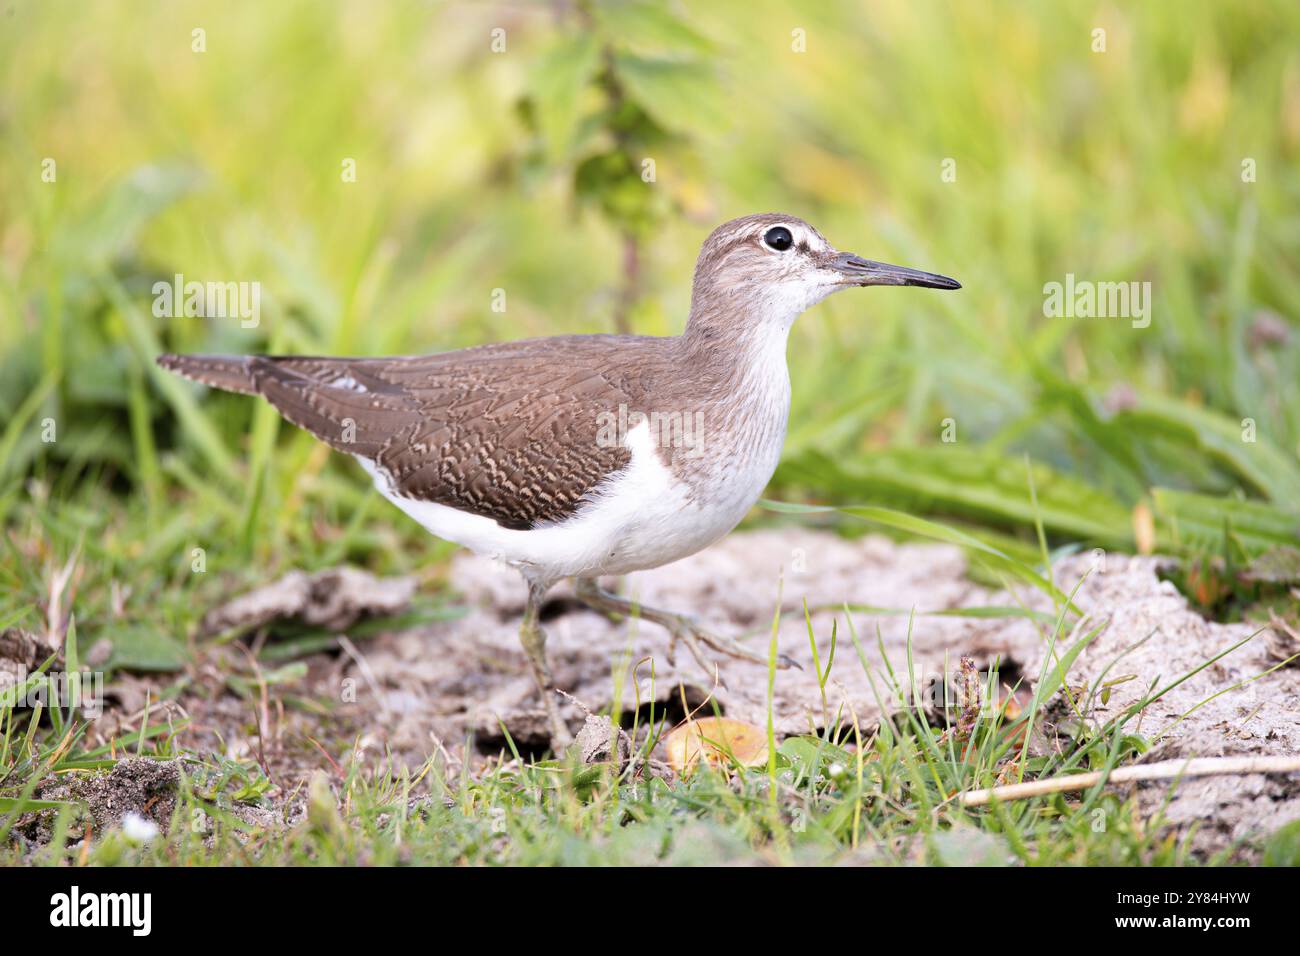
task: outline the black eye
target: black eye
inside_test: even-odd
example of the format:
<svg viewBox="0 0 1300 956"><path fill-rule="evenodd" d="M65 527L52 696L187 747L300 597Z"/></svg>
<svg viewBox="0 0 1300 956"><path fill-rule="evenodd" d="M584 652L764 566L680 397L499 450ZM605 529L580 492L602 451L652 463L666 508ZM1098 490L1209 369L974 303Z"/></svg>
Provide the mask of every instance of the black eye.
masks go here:
<svg viewBox="0 0 1300 956"><path fill-rule="evenodd" d="M784 251L790 248L793 243L793 238L791 233L787 228L778 226L771 229L766 232L763 238L766 245L775 250L780 251Z"/></svg>

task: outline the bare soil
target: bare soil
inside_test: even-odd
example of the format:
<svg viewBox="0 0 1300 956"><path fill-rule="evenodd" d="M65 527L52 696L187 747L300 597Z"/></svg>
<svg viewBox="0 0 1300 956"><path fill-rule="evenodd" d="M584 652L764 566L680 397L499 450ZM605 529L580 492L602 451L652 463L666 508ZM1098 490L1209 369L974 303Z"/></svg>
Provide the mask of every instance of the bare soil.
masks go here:
<svg viewBox="0 0 1300 956"><path fill-rule="evenodd" d="M886 686L887 668L906 686L909 666L922 701L969 655L983 671L998 661L1001 681L1031 688L1043 672L1051 627L1029 619L886 615L844 610L844 605L927 611L984 606L1026 606L1051 613L1050 601L1027 587L1006 594L970 582L963 553L947 545L898 544L876 536L851 541L817 530L769 530L734 534L699 555L624 579L622 592L654 607L694 613L710 626L767 655L777 594L783 594L777 646L804 669L777 671L771 706L778 735L804 734L853 716L867 732L896 701ZM187 747L258 759L277 784L271 795L291 799L314 770L336 768L353 750L417 766L436 751L452 766L504 748L503 725L520 748L540 750L547 743L544 720L517 636L525 589L515 571L464 553L453 560L449 581L470 608L458 619L341 643L341 652L312 655L305 680L244 695L232 693L222 671L234 648L215 651L197 668L191 686L167 709L192 721L180 740ZM1092 554L1059 562L1054 579L1067 593L1088 573L1074 601L1088 617L1054 649L1057 656L1095 625L1102 630L1080 654L1068 677L1071 687L1118 679L1090 719L1101 722L1245 639L1246 643L1174 688L1137 718L1132 728L1154 744L1143 759L1300 753L1300 669L1276 666L1283 636L1248 625L1208 623L1171 584L1158 578L1159 558L1110 554L1095 570ZM764 726L768 717L768 671L761 665L719 657L717 683L680 647L675 664L666 660L667 633L652 623L613 620L582 607L564 586L555 590L543 613L550 659L558 686L581 702L562 705L575 731L585 724L581 705L598 712L617 704L625 714L653 700L673 717L710 699L727 716ZM1272 830L1300 816L1300 775L1188 779L1177 784L1164 811L1167 821L1195 830L1194 847L1204 854ZM126 675L109 688L117 701L95 732L106 737L138 720L140 697L158 682ZM125 775L119 795L100 799L96 817L147 808L157 818L155 785ZM839 643L823 706L804 617L805 602L824 666L834 625ZM294 576L284 606L339 596ZM1166 782L1136 785L1143 806L1156 813L1171 790ZM1061 704L1037 747L1056 746L1051 736L1069 732L1074 715ZM410 590L405 582L380 588L385 611L396 610ZM366 608L351 599L333 604L333 619L345 625ZM231 623L230 605L214 610L208 621ZM340 590L354 595L357 579L345 574ZM245 606L280 606L265 593ZM850 618L863 652L861 659L848 634Z"/></svg>

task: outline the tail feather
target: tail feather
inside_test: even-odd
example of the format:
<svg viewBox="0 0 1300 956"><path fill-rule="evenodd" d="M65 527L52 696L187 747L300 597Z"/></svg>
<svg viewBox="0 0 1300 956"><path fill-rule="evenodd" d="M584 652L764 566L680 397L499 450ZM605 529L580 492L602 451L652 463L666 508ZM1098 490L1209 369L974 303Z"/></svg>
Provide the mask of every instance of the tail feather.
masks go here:
<svg viewBox="0 0 1300 956"><path fill-rule="evenodd" d="M363 457L372 457L380 452L392 437L419 421L414 407L404 396L381 393L358 392L348 388L324 384L287 368L273 357L257 356L251 358L251 372L257 392L268 401L290 422L308 431L338 450Z"/></svg>
<svg viewBox="0 0 1300 956"><path fill-rule="evenodd" d="M161 367L217 389L264 397L287 419L341 451L365 457L376 456L395 435L419 423L418 409L402 389L350 366L346 360L332 360L298 356L235 356L162 354L156 360ZM373 382L380 387L369 389L362 382ZM352 385L333 384L346 378Z"/></svg>
<svg viewBox="0 0 1300 956"><path fill-rule="evenodd" d="M174 372L184 377L221 390L252 395L259 393L253 376L250 358L242 356L161 354L156 360L160 367Z"/></svg>

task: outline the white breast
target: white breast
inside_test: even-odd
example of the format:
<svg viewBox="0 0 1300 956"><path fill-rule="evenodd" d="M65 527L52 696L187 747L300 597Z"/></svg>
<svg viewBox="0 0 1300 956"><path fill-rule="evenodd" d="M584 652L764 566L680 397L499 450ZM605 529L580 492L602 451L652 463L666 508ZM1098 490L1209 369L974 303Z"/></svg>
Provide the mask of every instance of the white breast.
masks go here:
<svg viewBox="0 0 1300 956"><path fill-rule="evenodd" d="M386 498L435 535L535 574L543 580L558 580L565 577L622 574L664 564L700 550L733 528L756 498L769 475L750 475L745 488L736 487L721 500L693 501L688 489L662 461L652 444L648 425L644 423L629 431L626 442L633 455L627 467L599 488L574 516L529 530L506 529L491 519L432 502L415 500L395 494L388 478L371 460L357 458Z"/></svg>

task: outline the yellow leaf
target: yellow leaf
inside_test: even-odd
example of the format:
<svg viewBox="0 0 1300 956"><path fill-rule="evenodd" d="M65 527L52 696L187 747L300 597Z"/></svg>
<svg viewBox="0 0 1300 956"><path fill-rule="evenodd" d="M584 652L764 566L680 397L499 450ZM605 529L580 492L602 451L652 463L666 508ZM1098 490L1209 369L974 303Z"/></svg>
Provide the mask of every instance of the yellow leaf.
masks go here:
<svg viewBox="0 0 1300 956"><path fill-rule="evenodd" d="M768 756L766 732L758 727L729 718L707 718L697 721L689 721L675 729L667 738L665 744L670 766L680 774L693 768L702 756L714 766L732 762L748 767L760 766L766 763Z"/></svg>

